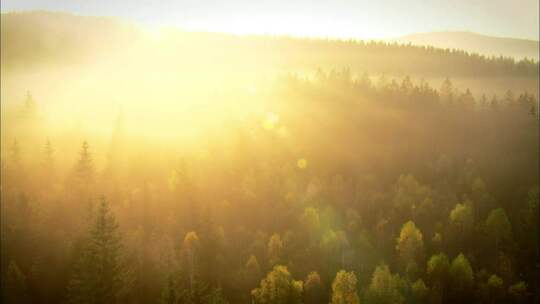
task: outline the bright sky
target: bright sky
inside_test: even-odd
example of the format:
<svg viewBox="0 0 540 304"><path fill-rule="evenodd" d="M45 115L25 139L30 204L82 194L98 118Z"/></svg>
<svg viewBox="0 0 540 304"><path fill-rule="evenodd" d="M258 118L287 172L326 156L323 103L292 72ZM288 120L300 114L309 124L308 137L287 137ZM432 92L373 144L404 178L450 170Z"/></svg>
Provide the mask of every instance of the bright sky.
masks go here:
<svg viewBox="0 0 540 304"><path fill-rule="evenodd" d="M408 1L394 0L189 0L38 0L1 0L1 12L28 10L40 10L63 11L83 15L122 17L154 26L176 26L184 29L244 34L257 33L282 34L300 36L320 36L325 37L374 39L392 38L412 33L438 31L470 31L489 35L539 40L539 0L413 0Z"/></svg>

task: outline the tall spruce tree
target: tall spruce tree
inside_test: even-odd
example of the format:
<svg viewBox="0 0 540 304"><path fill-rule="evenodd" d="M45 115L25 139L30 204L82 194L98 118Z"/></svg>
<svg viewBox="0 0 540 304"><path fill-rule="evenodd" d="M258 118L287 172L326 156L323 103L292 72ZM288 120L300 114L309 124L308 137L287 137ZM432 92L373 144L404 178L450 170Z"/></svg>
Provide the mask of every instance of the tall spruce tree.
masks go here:
<svg viewBox="0 0 540 304"><path fill-rule="evenodd" d="M120 249L120 237L118 233L118 226L114 217L110 211L107 201L102 197L96 218L73 274L68 287L68 299L70 303L115 303L122 286L123 272L123 268L121 264Z"/></svg>

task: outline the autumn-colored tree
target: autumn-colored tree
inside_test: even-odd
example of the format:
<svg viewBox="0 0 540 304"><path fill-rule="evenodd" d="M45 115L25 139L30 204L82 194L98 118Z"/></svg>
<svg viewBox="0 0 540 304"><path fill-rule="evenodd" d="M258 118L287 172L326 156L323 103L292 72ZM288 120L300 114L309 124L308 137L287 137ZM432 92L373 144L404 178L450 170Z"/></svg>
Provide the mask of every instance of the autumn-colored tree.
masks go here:
<svg viewBox="0 0 540 304"><path fill-rule="evenodd" d="M304 304L316 304L323 303L324 288L321 281L320 275L317 272L313 271L308 274L303 284L304 288Z"/></svg>
<svg viewBox="0 0 540 304"><path fill-rule="evenodd" d="M254 303L259 304L296 304L302 302L302 297L303 285L301 281L296 281L294 280L286 267L281 265L276 265L271 272L267 274L266 278L261 281L260 285L261 286L251 291Z"/></svg>
<svg viewBox="0 0 540 304"><path fill-rule="evenodd" d="M354 272L347 272L342 270L337 273L335 278L332 284L332 291L331 304L359 304L359 297L357 291L357 280Z"/></svg>
<svg viewBox="0 0 540 304"><path fill-rule="evenodd" d="M268 242L267 248L269 265L273 266L279 263L282 255L283 249L283 243L281 239L279 234L275 233L270 238Z"/></svg>
<svg viewBox="0 0 540 304"><path fill-rule="evenodd" d="M424 253L423 254L424 246L423 237L421 232L412 221L408 221L403 225L399 236L397 239L396 251L397 250L401 261L404 268L413 263L419 265L422 261Z"/></svg>

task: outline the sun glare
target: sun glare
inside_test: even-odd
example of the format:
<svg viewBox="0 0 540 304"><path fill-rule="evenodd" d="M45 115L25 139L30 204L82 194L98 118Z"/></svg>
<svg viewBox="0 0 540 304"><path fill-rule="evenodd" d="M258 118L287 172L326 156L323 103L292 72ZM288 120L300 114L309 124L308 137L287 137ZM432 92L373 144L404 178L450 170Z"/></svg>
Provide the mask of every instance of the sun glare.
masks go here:
<svg viewBox="0 0 540 304"><path fill-rule="evenodd" d="M535 303L540 296L537 267L539 131L538 126L538 59L529 59L531 40L496 38L503 46L485 42L484 50L503 53L500 57L470 50L485 41L470 33L453 33L463 38L460 49L360 40L387 37L391 31L406 31L408 22L380 12L355 9L363 1L226 1L204 5L202 1L117 1L100 4L132 12L130 19L43 11L5 13L2 5L0 101L0 190L1 303L107 303L286 304L431 303ZM431 1L405 2L399 5L404 16ZM89 1L17 0L24 3L61 2L67 7ZM134 10L135 2L154 6L165 5L167 12L152 13L148 6ZM447 42L448 33L428 33L439 41ZM377 6L378 1L365 2L366 6Z"/></svg>

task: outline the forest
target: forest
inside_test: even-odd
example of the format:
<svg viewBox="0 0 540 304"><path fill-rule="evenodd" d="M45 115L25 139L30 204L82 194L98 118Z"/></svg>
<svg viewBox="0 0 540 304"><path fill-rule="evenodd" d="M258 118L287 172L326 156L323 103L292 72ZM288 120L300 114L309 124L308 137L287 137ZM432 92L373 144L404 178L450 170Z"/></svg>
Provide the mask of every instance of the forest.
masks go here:
<svg viewBox="0 0 540 304"><path fill-rule="evenodd" d="M190 69L180 63L192 60L186 56L167 67L157 59L135 56L110 69L126 71L118 78L93 70L83 70L84 59L58 66L56 52L35 49L33 54L2 50L2 83L1 208L1 287L3 303L183 303L330 304L451 303L535 303L539 301L538 229L539 179L539 127L538 92L533 89L516 91L514 85L494 90L478 86L474 90L456 84L455 78L472 76L538 82L538 61L485 57L460 51L374 43L259 37L241 42L225 37L223 52L204 67L221 75L205 83L206 70ZM256 78L257 56L241 43L261 44L275 60L259 64L291 70ZM194 54L202 46L178 47L184 34L203 40L205 35L178 33L158 44L168 44L168 57L181 50ZM272 56L272 44L289 46L288 56ZM82 85L72 79L93 73L97 76ZM234 74L245 47L252 54ZM25 73L43 81L19 83ZM60 81L51 81L52 72L67 73ZM256 79L244 86L234 86L247 78ZM379 56L379 61L368 59L365 51ZM2 32L10 19L2 15ZM18 40L19 47L34 38ZM236 77L236 83L218 80ZM141 70L152 63L155 69Z"/></svg>

